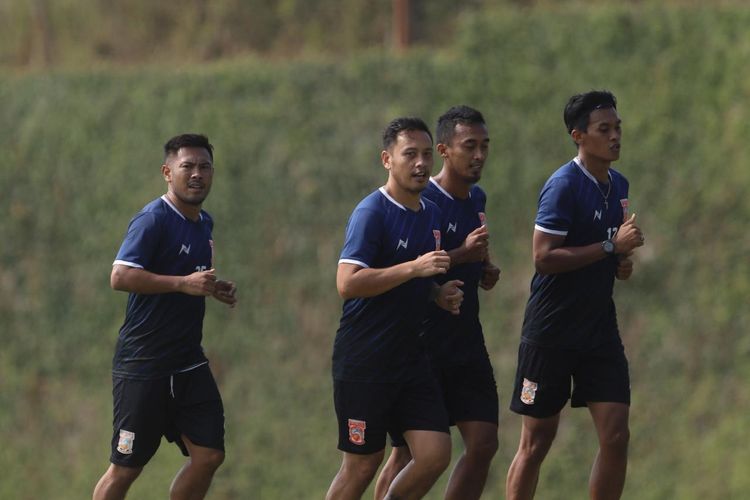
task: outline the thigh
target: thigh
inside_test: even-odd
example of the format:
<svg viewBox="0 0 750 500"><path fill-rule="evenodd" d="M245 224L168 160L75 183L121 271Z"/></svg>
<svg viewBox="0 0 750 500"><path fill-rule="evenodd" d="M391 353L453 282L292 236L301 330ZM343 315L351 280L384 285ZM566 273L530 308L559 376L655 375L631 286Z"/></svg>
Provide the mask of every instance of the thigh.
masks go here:
<svg viewBox="0 0 750 500"><path fill-rule="evenodd" d="M570 397L572 369L575 359L575 353L568 351L531 345L522 342L519 347L518 364L510 408L514 412L536 418L546 418L558 414L563 408Z"/></svg>
<svg viewBox="0 0 750 500"><path fill-rule="evenodd" d="M151 458L159 447L162 436L165 432L167 420L169 391L167 379L149 380L136 380L113 377L113 431L110 461L115 465L127 467L143 467Z"/></svg>
<svg viewBox="0 0 750 500"><path fill-rule="evenodd" d="M386 435L389 428L389 410L393 403L397 389L396 384L376 383L367 383L350 381L334 380L334 404L338 422L339 433L338 448L346 453L358 455L368 455L385 449Z"/></svg>
<svg viewBox="0 0 750 500"><path fill-rule="evenodd" d="M497 387L492 367L488 356L460 366L447 367L441 370L440 382L442 387L445 404L451 425L455 425L457 422L474 421L488 422L498 424L499 407Z"/></svg>
<svg viewBox="0 0 750 500"><path fill-rule="evenodd" d="M176 442L181 449L184 455L188 456L188 451L180 436L184 434L194 445L224 451L224 432L225 424L223 403L215 380L208 365L204 364L190 371L173 375L172 381L173 401L173 417L166 433L167 440Z"/></svg>
<svg viewBox="0 0 750 500"><path fill-rule="evenodd" d="M582 354L573 374L574 389L572 399L572 405L576 407L586 406L589 402L609 402L630 404L630 384L628 363L622 343L618 340Z"/></svg>
<svg viewBox="0 0 750 500"><path fill-rule="evenodd" d="M410 430L433 431L449 433L449 421L440 385L430 369L416 369L402 382L391 412L391 425L388 430L403 433Z"/></svg>

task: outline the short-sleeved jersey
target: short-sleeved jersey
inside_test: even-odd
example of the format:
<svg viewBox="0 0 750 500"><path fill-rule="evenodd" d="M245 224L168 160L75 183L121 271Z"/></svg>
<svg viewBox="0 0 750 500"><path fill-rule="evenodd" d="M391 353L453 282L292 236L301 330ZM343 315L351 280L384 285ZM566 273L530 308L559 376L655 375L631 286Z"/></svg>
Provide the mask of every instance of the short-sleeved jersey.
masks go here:
<svg viewBox="0 0 750 500"><path fill-rule="evenodd" d="M486 351L482 329L479 319L479 306L478 287L482 272L483 264L479 262L461 264L451 267L446 275L439 275L434 279L440 284L456 279L464 282L462 289L464 293L459 315L454 315L432 304L429 311L424 338L427 348L433 358L445 365L462 365L475 359L486 357ZM452 196L432 178L422 196L432 201L441 209L442 248L448 252L461 246L469 233L486 223L485 209L486 195L479 186L472 186L467 199L459 199Z"/></svg>
<svg viewBox="0 0 750 500"><path fill-rule="evenodd" d="M567 349L582 350L614 340L619 336L614 302L612 298L617 259L614 255L571 272L546 275L534 274L531 283L531 294L527 304L522 332L522 340L533 344ZM613 237L627 216L629 184L625 177L613 169L609 169L609 185L599 183L580 163L577 158L558 169L546 182L541 192L534 229L550 234L564 236L564 247L576 247L590 245Z"/></svg>
<svg viewBox="0 0 750 500"><path fill-rule="evenodd" d="M113 361L113 375L137 379L154 379L190 369L207 361L201 346L203 320L205 309L205 297L179 293L145 294L129 293L124 323L120 330ZM184 216L163 196L148 204L132 219L114 264L140 268L159 275L183 276L211 268L213 248L212 234L213 220L202 210L198 221L192 221Z"/></svg>
<svg viewBox="0 0 750 500"><path fill-rule="evenodd" d="M425 355L418 338L427 310L433 278L415 278L374 297L346 299L343 305L343 311L333 348L333 375L335 379L366 382L396 382ZM347 224L344 245L338 262L357 265L363 268L386 268L415 259L424 254L440 248L440 210L431 202L422 198L418 212L408 209L389 196L383 187L364 198L354 210Z"/></svg>

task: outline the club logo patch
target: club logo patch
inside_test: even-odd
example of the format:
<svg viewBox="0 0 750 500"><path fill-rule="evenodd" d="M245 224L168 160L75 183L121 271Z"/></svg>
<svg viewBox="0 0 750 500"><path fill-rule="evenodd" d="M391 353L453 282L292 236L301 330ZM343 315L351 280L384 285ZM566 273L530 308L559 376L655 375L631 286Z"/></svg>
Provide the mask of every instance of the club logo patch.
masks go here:
<svg viewBox="0 0 750 500"><path fill-rule="evenodd" d="M478 212L478 215L481 225L486 225L486 214L483 212Z"/></svg>
<svg viewBox="0 0 750 500"><path fill-rule="evenodd" d="M441 234L440 230L434 230L433 228L433 234L435 241L435 250L440 250L441 248Z"/></svg>
<svg viewBox="0 0 750 500"><path fill-rule="evenodd" d="M538 388L538 384L529 380L524 377L520 398L523 403L527 405L533 405L535 402L536 393Z"/></svg>
<svg viewBox="0 0 750 500"><path fill-rule="evenodd" d="M361 420L350 419L348 420L349 436L349 441L354 444L360 446L365 444L365 436L366 422Z"/></svg>
<svg viewBox="0 0 750 500"><path fill-rule="evenodd" d="M623 211L623 220L626 220L628 215L628 209L629 203L628 199L621 199L620 201Z"/></svg>
<svg viewBox="0 0 750 500"><path fill-rule="evenodd" d="M133 453L133 446L135 437L135 433L121 429L119 432L119 439L117 449L118 452L128 455Z"/></svg>

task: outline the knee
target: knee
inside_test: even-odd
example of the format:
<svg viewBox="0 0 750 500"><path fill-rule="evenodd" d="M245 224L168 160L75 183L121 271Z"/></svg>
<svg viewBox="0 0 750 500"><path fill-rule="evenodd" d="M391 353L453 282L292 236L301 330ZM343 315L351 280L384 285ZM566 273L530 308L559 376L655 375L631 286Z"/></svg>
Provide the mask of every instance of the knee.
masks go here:
<svg viewBox="0 0 750 500"><path fill-rule="evenodd" d="M494 435L477 442L467 443L466 450L466 455L474 460L484 462L490 462L497 452L499 445L497 435Z"/></svg>
<svg viewBox="0 0 750 500"><path fill-rule="evenodd" d="M363 460L354 462L344 463L342 466L342 473L348 478L358 484L369 484L374 477L382 460L383 459L377 461L373 460Z"/></svg>
<svg viewBox="0 0 750 500"><path fill-rule="evenodd" d="M209 449L211 450L204 451L191 458L191 462L196 466L206 470L215 471L221 466L225 458L225 454L222 450Z"/></svg>
<svg viewBox="0 0 750 500"><path fill-rule="evenodd" d="M125 467L112 464L106 474L110 483L122 486L128 486L134 482L143 470L143 467Z"/></svg>
<svg viewBox="0 0 750 500"><path fill-rule="evenodd" d="M628 426L624 426L624 427L616 429L605 434L601 439L600 446L614 452L625 453L627 450L630 438L630 432Z"/></svg>
<svg viewBox="0 0 750 500"><path fill-rule="evenodd" d="M437 477L445 471L450 464L451 456L451 449L449 440L447 446L442 446L427 457L423 457L420 465L427 474L431 476Z"/></svg>
<svg viewBox="0 0 750 500"><path fill-rule="evenodd" d="M540 430L524 435L521 440L519 450L529 461L541 462L548 452L556 436L556 428L554 429L548 429Z"/></svg>

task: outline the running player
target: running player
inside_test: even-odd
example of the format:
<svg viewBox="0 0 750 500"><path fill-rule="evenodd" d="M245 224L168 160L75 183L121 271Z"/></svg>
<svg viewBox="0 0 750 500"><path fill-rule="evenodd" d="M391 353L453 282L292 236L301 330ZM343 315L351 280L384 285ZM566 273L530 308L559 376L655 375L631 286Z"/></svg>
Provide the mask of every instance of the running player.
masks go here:
<svg viewBox="0 0 750 500"><path fill-rule="evenodd" d="M96 485L93 495L94 500L122 499L160 445L162 436L176 443L188 459L173 481L170 490L170 499L204 499L214 473L224 460L224 415L221 397L201 345L206 295L234 307L237 300L235 284L217 278L213 266L212 218L201 207L210 190L213 176L213 148L204 135L184 134L171 139L164 145L165 159L161 169L168 188L167 193L144 207L131 221L111 273L112 289L129 292L125 320L121 327L113 361L114 426L111 447L110 466Z"/></svg>
<svg viewBox="0 0 750 500"><path fill-rule="evenodd" d="M448 422L440 392L419 342L418 335L430 302L434 301L447 310L458 315L463 293L458 280L451 280L438 287L431 277L447 272L450 258L441 247L440 210L431 202L420 197L428 183L433 161L433 142L428 127L419 118L397 118L388 125L383 135L382 163L388 174L387 183L360 202L350 217L337 271L337 289L345 301L333 351L334 402L339 426L338 448L343 452L342 464L328 491L327 499L359 499L372 480L383 458L387 432L402 434L412 451L413 460L390 485L387 498L422 498L451 461Z"/></svg>
<svg viewBox="0 0 750 500"><path fill-rule="evenodd" d="M437 119L437 151L443 159L442 169L431 181L422 196L438 204L442 212L443 246L451 258L450 270L437 281L456 279L463 281L464 300L459 315L451 315L436 307L431 308L423 338L442 390L451 425L457 425L466 449L454 467L445 494L446 499L467 500L478 499L483 491L490 465L498 446L498 401L497 388L479 320L479 288L492 289L499 279L500 269L491 263L488 252L489 236L485 213L486 195L478 185L488 154L490 138L484 118L480 112L467 106L454 106ZM381 500L392 480L411 459L409 448L395 435L391 455L378 480L374 498Z"/></svg>
<svg viewBox="0 0 750 500"><path fill-rule="evenodd" d="M633 269L630 254L644 243L643 234L628 211L629 184L625 177L609 166L620 156L621 122L614 95L606 91L592 91L572 96L564 109L564 119L568 132L577 147L577 156L554 172L541 191L533 238L533 256L536 269L524 318L515 384L510 408L523 416L519 448L508 472L506 491L508 500L530 499L534 496L542 463L555 437L562 409L570 398L573 407L588 406L599 440L599 449L590 475L589 490L592 499L620 499L626 477L630 389L628 365L618 328L613 297L614 278L629 279Z"/></svg>

